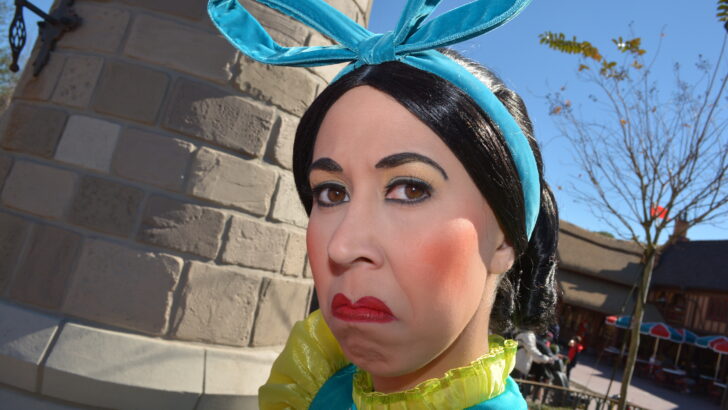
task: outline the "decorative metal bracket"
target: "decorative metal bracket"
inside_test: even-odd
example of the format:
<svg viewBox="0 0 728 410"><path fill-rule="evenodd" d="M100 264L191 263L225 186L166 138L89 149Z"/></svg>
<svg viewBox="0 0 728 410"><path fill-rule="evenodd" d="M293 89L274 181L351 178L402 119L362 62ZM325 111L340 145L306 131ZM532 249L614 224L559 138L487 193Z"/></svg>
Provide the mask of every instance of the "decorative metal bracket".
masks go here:
<svg viewBox="0 0 728 410"><path fill-rule="evenodd" d="M13 60L9 67L12 72L17 72L19 68L18 63L19 56L25 45L27 36L26 27L23 16L23 9L27 8L43 19L43 21L38 22L39 29L38 34L42 43L38 54L33 64L33 75L37 76L48 62L51 53L55 48L57 42L65 32L72 31L80 25L82 20L75 12L73 8L74 0L61 0L58 6L48 14L26 0L15 0L15 14L9 28L9 39Z"/></svg>

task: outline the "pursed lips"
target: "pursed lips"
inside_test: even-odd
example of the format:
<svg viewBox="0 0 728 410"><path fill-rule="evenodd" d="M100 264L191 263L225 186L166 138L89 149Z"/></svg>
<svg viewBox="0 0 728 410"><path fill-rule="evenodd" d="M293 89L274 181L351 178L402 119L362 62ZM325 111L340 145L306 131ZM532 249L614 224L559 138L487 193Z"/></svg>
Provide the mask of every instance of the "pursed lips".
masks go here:
<svg viewBox="0 0 728 410"><path fill-rule="evenodd" d="M344 321L385 323L397 319L386 304L377 298L372 296L365 296L353 303L344 294L338 293L333 298L331 307L333 316Z"/></svg>

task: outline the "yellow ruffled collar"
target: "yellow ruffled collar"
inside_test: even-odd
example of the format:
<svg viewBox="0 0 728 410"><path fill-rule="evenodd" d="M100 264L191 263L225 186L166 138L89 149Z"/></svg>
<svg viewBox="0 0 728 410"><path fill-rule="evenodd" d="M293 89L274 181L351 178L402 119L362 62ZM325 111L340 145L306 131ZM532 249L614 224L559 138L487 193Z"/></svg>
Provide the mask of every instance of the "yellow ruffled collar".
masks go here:
<svg viewBox="0 0 728 410"><path fill-rule="evenodd" d="M406 391L386 394L373 391L372 381L368 373L360 370L354 377L354 387L353 398L357 409L398 409L417 408L416 403L427 403L430 408L466 408L483 402L499 395L505 390L506 379L514 366L517 347L517 342L510 340L505 340L499 336L489 336L489 352L466 366L450 370L441 378L427 380Z"/></svg>
<svg viewBox="0 0 728 410"><path fill-rule="evenodd" d="M506 380L514 366L517 342L496 336L489 336L489 352L467 366L450 370L442 378L426 380L408 391L386 394L373 391L371 379L366 372L359 370L354 377L353 399L358 410L375 409L405 409L422 408L421 404L426 403L427 408L467 408L499 395L505 390ZM316 311L303 321L296 322L284 349L273 365L269 379L259 390L259 405L262 410L285 408L305 409L309 407L320 388L335 373L349 364L336 340L324 320L320 312Z"/></svg>

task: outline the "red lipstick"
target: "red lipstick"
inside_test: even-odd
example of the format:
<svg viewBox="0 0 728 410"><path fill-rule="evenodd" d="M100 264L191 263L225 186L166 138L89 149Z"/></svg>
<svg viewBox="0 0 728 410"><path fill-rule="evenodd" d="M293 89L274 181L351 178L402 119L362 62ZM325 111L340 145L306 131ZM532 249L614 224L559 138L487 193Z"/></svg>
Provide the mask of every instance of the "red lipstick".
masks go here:
<svg viewBox="0 0 728 410"><path fill-rule="evenodd" d="M337 293L334 297L331 305L333 316L342 320L356 322L374 322L383 323L392 321L396 319L386 304L377 298L370 296L364 297L352 304L350 300L341 293Z"/></svg>

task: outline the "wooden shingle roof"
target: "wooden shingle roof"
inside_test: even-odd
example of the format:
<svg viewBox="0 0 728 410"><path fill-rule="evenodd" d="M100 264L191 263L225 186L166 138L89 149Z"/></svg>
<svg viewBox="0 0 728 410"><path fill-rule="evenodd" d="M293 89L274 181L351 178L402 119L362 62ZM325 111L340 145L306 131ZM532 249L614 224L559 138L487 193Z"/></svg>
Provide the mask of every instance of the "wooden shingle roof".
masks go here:
<svg viewBox="0 0 728 410"><path fill-rule="evenodd" d="M559 269L587 275L608 281L630 286L640 277L641 267L640 263L642 252L639 246L629 241L613 239L601 234L588 231L568 222L561 220L558 251Z"/></svg>
<svg viewBox="0 0 728 410"><path fill-rule="evenodd" d="M652 278L653 286L687 289L696 289L718 291L728 291L728 240L716 240L714 241L681 241L667 247L660 256Z"/></svg>

